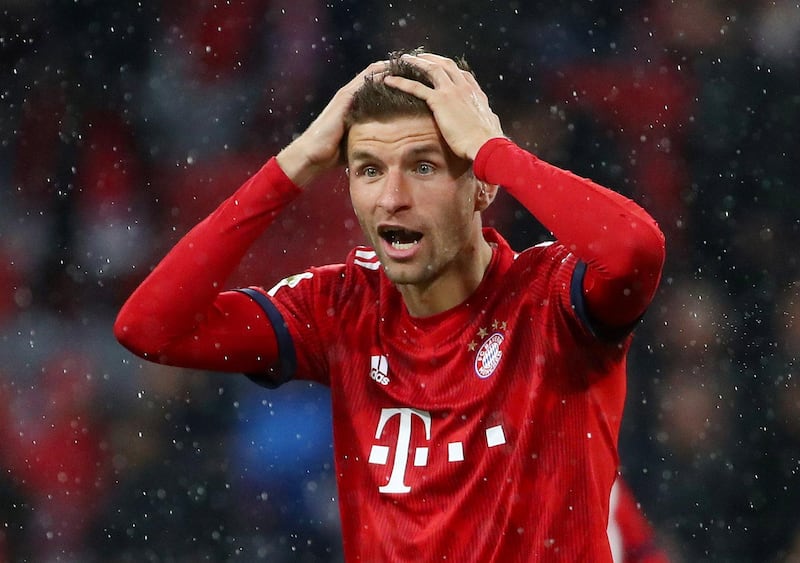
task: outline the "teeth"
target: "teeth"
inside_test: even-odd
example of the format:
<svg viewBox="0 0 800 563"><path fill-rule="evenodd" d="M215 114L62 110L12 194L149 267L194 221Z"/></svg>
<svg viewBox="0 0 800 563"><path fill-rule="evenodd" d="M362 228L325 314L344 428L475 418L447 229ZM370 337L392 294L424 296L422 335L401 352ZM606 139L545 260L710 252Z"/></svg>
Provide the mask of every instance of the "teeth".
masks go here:
<svg viewBox="0 0 800 563"><path fill-rule="evenodd" d="M394 240L391 244L393 248L400 250L406 250L411 248L416 245L419 241L408 242L406 243L395 241Z"/></svg>

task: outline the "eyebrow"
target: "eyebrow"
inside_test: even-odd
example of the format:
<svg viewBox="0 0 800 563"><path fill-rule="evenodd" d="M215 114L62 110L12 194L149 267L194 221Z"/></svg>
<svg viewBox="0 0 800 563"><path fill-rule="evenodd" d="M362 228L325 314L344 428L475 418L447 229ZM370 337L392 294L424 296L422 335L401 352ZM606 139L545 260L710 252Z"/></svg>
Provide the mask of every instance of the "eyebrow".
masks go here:
<svg viewBox="0 0 800 563"><path fill-rule="evenodd" d="M375 160L376 158L371 152L362 150L357 150L353 154L349 156L348 160Z"/></svg>
<svg viewBox="0 0 800 563"><path fill-rule="evenodd" d="M430 154L443 155L443 151L439 145L434 143L426 143L426 144L411 148L408 152L409 155L413 157L418 157ZM349 160L357 161L360 160L379 160L372 152L364 150L356 150L349 158Z"/></svg>
<svg viewBox="0 0 800 563"><path fill-rule="evenodd" d="M443 152L438 144L431 143L427 143L427 144L412 148L409 153L416 156L424 154L433 153L442 154Z"/></svg>

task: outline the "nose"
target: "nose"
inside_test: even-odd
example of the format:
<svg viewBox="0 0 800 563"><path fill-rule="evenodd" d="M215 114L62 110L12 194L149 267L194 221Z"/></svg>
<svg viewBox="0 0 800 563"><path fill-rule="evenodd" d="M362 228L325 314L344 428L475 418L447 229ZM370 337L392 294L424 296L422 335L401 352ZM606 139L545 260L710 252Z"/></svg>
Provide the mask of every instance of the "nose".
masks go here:
<svg viewBox="0 0 800 563"><path fill-rule="evenodd" d="M399 170L390 169L386 173L377 202L378 206L390 213L395 213L399 211L410 207L412 200L410 186L407 177Z"/></svg>

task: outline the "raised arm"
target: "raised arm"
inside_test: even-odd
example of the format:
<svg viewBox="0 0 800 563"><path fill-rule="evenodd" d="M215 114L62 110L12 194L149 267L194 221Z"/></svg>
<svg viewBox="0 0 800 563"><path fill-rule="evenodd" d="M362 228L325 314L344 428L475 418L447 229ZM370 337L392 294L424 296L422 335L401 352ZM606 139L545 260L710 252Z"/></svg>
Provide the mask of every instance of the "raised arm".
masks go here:
<svg viewBox="0 0 800 563"><path fill-rule="evenodd" d="M416 56L404 55L408 61L426 71L433 84L432 88L418 82L391 76L385 78L385 83L425 100L432 111L442 134L455 154L474 161L474 170L478 179L504 188L519 201L587 266L583 286L586 309L595 328L626 329L641 316L652 299L659 282L665 256L664 237L654 220L639 206L621 195L545 162L518 147L504 136L499 120L490 107L487 97L471 74L458 68L453 60L433 54L421 54Z"/></svg>
<svg viewBox="0 0 800 563"><path fill-rule="evenodd" d="M299 190L272 160L176 244L126 301L118 315L114 327L115 336L125 347L145 359L164 364L221 371L261 372L276 361L275 340L268 323L264 322L260 308L246 296L237 292L223 292L224 284L236 268L249 247L258 238L280 210L298 194Z"/></svg>
<svg viewBox="0 0 800 563"><path fill-rule="evenodd" d="M488 182L501 185L522 204L562 243L587 265L583 283L584 299L590 319L597 328L626 329L642 315L653 298L659 282L665 257L664 236L651 216L635 203L619 194L541 160L506 139L492 139L482 147L474 163L475 175Z"/></svg>
<svg viewBox="0 0 800 563"><path fill-rule="evenodd" d="M300 188L339 162L339 144L344 131L343 118L355 91L367 76L379 74L386 65L373 63L337 92L315 121L296 139L178 242L128 299L119 313L114 326L115 335L120 342L137 355L158 363L218 371L255 373L264 371L276 363L278 351L274 333L261 308L246 295L236 291L223 291L225 284L249 248L287 204L301 192Z"/></svg>

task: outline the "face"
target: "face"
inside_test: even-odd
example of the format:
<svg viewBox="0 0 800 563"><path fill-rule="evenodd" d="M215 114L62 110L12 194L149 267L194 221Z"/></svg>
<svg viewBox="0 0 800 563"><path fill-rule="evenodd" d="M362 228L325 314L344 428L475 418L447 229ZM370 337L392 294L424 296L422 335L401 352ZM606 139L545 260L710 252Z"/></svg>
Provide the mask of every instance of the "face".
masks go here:
<svg viewBox="0 0 800 563"><path fill-rule="evenodd" d="M398 118L385 122L368 122L353 125L349 132L347 151L350 191L353 206L365 234L378 255L389 279L397 284L409 284L423 288L440 280L459 277L473 267L478 244L482 240L479 207L476 202L480 186L471 171L471 163L455 156L442 138L432 116Z"/></svg>

